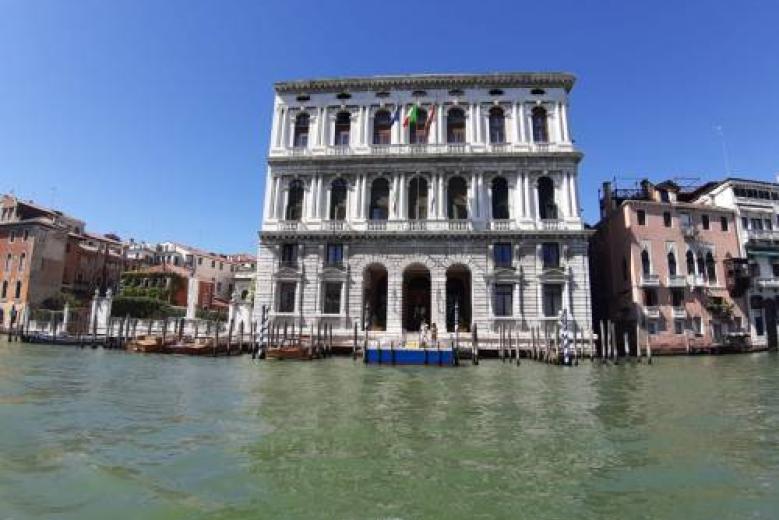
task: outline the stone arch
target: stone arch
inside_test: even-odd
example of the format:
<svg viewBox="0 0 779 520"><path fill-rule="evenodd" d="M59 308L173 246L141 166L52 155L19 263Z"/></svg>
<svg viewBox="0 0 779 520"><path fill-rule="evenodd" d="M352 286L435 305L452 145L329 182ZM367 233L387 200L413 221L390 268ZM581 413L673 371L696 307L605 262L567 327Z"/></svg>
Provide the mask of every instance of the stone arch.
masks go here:
<svg viewBox="0 0 779 520"><path fill-rule="evenodd" d="M363 305L361 311L363 330L382 331L386 331L387 321L388 295L388 270L383 263L375 261L371 261L362 269L363 293Z"/></svg>
<svg viewBox="0 0 779 520"><path fill-rule="evenodd" d="M453 263L446 269L446 330L449 332L454 332L456 328L461 332L469 332L472 318L472 274L470 269L465 263Z"/></svg>
<svg viewBox="0 0 779 520"><path fill-rule="evenodd" d="M431 325L431 270L423 263L410 261L402 271L402 319L403 329L407 331L419 331L423 324Z"/></svg>

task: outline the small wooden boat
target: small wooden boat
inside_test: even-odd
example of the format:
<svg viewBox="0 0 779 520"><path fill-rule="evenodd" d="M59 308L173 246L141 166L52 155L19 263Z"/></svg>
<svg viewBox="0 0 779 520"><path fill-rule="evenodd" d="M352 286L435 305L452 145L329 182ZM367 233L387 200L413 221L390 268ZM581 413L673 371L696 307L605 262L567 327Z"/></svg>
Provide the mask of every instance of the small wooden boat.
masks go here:
<svg viewBox="0 0 779 520"><path fill-rule="evenodd" d="M267 349L266 354L265 353L267 359L281 359L310 360L316 357L313 353L313 348L299 344L291 344L283 346Z"/></svg>
<svg viewBox="0 0 779 520"><path fill-rule="evenodd" d="M167 340L163 343L162 337L150 335L143 335L127 342L126 347L129 350L145 353L165 353L172 342Z"/></svg>

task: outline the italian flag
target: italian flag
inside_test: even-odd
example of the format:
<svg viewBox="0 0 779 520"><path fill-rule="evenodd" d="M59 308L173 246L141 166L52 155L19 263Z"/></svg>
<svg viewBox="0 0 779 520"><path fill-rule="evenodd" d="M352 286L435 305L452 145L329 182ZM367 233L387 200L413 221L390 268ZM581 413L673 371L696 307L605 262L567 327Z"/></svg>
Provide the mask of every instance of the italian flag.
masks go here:
<svg viewBox="0 0 779 520"><path fill-rule="evenodd" d="M417 121L418 112L418 108L416 105L412 105L409 109L403 121L403 127L407 127L411 123L416 125Z"/></svg>

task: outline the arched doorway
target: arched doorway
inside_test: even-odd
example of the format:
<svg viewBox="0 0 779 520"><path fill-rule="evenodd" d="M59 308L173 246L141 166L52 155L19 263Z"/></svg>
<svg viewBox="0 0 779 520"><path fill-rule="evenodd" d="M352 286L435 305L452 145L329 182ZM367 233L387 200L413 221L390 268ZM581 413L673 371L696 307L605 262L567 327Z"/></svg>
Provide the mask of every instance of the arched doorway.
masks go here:
<svg viewBox="0 0 779 520"><path fill-rule="evenodd" d="M430 324L431 298L431 288L430 273L428 269L420 264L414 264L405 269L403 274L402 301L403 302L402 311L403 328L407 331L419 331L423 323Z"/></svg>
<svg viewBox="0 0 779 520"><path fill-rule="evenodd" d="M456 323L460 332L466 332L470 331L471 316L471 274L469 269L465 265L458 264L450 267L446 273L446 328L447 332L454 332ZM455 320L455 302L457 305L457 320Z"/></svg>
<svg viewBox="0 0 779 520"><path fill-rule="evenodd" d="M364 305L362 310L363 322L363 328L372 331L385 331L387 318L387 301L388 283L387 270L382 264L372 264L365 268L363 275L363 297Z"/></svg>

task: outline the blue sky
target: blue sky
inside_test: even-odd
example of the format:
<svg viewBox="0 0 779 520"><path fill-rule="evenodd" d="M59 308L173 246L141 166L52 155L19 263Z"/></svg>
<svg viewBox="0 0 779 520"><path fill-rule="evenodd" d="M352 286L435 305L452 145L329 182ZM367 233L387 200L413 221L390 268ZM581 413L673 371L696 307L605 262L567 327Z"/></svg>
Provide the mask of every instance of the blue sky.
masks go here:
<svg viewBox="0 0 779 520"><path fill-rule="evenodd" d="M479 2L367 1L296 2L145 0L0 0L0 189L58 207L87 220L89 229L154 241L172 239L223 252L254 250L260 221L273 81L321 76L521 70L574 72L579 79L571 98L571 132L585 155L579 171L585 218L592 223L597 217L598 186L607 178L695 176L705 180L725 175L721 137L714 128L723 127L731 173L772 181L779 170L779 41L777 34L779 3L766 1L654 2L608 1Z"/></svg>

